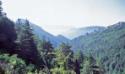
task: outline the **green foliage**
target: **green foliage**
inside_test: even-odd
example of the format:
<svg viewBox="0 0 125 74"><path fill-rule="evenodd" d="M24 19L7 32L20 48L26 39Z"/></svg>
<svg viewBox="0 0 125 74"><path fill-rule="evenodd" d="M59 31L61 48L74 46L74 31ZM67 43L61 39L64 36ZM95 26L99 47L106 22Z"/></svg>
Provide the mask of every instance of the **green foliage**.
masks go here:
<svg viewBox="0 0 125 74"><path fill-rule="evenodd" d="M122 57L125 56L125 24L124 22L120 23L118 23L119 25L109 27L105 30L97 33L88 34L72 40L70 45L63 43L57 48L53 48L53 46L50 42L45 40L41 40L34 35L31 26L30 22L27 20L23 21L25 20L18 19L18 22L14 24L13 22L6 17L3 17L2 9L1 4L1 0L0 3L0 52L3 54L0 54L0 74L81 74L125 74L125 59ZM74 53L71 49L71 45L70 47L71 44L73 49L79 49L81 50ZM15 39L16 41L17 44L15 44ZM14 27L15 24L16 30ZM96 71L96 73L93 72Z"/></svg>
<svg viewBox="0 0 125 74"><path fill-rule="evenodd" d="M8 74L46 74L47 70L45 73L45 70L40 70L38 71L33 64L26 65L24 60L21 59L16 56L18 55L14 55L10 56L9 54L0 54L0 71L3 71L3 73Z"/></svg>
<svg viewBox="0 0 125 74"><path fill-rule="evenodd" d="M26 74L24 73L25 71L25 66L26 68L25 62L21 59L17 58L17 55L8 56L10 55L8 54L1 54L0 57L0 67L5 73L6 74L13 74L15 73L19 74L19 72Z"/></svg>
<svg viewBox="0 0 125 74"><path fill-rule="evenodd" d="M44 65L44 63L41 57L40 58L40 54L37 48L37 45L35 41L35 37L32 31L31 25L30 24L28 20L25 20L22 24L22 20L20 19L17 20L19 21L15 24L17 24L16 27L18 35L17 41L19 44L19 46L18 51L17 51L20 57L26 60L26 63L31 63L36 65L36 67L40 67Z"/></svg>
<svg viewBox="0 0 125 74"><path fill-rule="evenodd" d="M110 26L105 30L101 32L97 33L94 33L87 35L79 37L71 41L71 45L72 45L74 50L76 49L80 49L84 51L82 52L86 55L91 53L94 58L99 61L102 65L99 66L102 66L104 68L106 73L109 74L123 74L121 73L125 70L123 70L125 67L125 59L122 57L125 56L124 51L125 53L125 22L119 22L114 25Z"/></svg>
<svg viewBox="0 0 125 74"><path fill-rule="evenodd" d="M90 74L90 62L87 60L86 59L82 65L83 65L83 69L82 67L81 72L83 74Z"/></svg>
<svg viewBox="0 0 125 74"><path fill-rule="evenodd" d="M64 54L62 51L63 50L57 49L55 51L55 58L56 56L54 64L54 68L51 69L52 74L74 74L76 73L72 70L74 69L66 69L65 64L66 66L67 60L68 59L70 54L66 56Z"/></svg>
<svg viewBox="0 0 125 74"><path fill-rule="evenodd" d="M75 53L75 57L73 58L77 59L80 63L84 63L83 62L85 58L83 52L80 50L79 50Z"/></svg>

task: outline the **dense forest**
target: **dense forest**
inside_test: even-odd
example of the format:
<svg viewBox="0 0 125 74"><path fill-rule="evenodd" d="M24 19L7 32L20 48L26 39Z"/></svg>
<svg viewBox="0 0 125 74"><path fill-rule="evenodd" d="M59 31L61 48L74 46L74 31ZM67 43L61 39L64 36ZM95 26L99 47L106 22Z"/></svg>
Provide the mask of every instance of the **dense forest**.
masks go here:
<svg viewBox="0 0 125 74"><path fill-rule="evenodd" d="M39 38L39 37L34 31L30 22L26 19L25 22L22 22L21 19L18 19L18 22L14 22L10 19L7 16L2 10L2 2L0 2L0 74L125 74L125 58L124 60L125 52L125 24L124 22L120 22L114 25L107 27L107 28L100 31L96 31L91 33L88 33L83 36L81 36L71 40L68 40L64 39L61 35L62 42L56 42L59 44L55 45L50 41L45 38ZM59 40L59 39L60 38L56 39Z"/></svg>

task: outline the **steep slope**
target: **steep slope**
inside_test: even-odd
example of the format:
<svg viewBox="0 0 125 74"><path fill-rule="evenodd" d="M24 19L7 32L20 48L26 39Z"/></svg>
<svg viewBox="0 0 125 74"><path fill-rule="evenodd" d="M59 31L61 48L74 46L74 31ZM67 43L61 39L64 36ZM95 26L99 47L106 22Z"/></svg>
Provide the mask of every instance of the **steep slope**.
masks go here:
<svg viewBox="0 0 125 74"><path fill-rule="evenodd" d="M31 26L32 30L33 28L33 33L41 39L41 40L44 39L51 42L54 46L55 47L56 47L60 44L65 41L68 42L69 40L63 37L63 40L61 35L61 38L59 35L58 37L54 36L51 34L47 32L40 27L30 22L29 22ZM26 20L24 19L19 19L15 22L17 23L21 23L23 25L24 24ZM64 41L64 39L65 39L65 40Z"/></svg>
<svg viewBox="0 0 125 74"><path fill-rule="evenodd" d="M62 42L66 43L70 43L68 42L71 41L62 35L59 35L55 37Z"/></svg>
<svg viewBox="0 0 125 74"><path fill-rule="evenodd" d="M99 26L92 26L83 28L72 29L63 34L64 36L70 39L73 39L77 37L91 33L102 31L106 28L105 27Z"/></svg>
<svg viewBox="0 0 125 74"><path fill-rule="evenodd" d="M124 30L125 32L125 23L124 22L120 22L111 26L107 27L107 29L105 29L105 30L101 32L93 33L78 37L72 40L71 43L73 46L78 48L79 49L83 48L81 49L89 48L90 49L94 49L98 50L99 48L100 47L102 49L114 47L118 47L118 44L120 48L121 47L123 47L123 42L125 42L121 40L121 42L120 43L122 44L115 43L117 42L115 41L120 41L118 40L122 38L120 37L123 37L125 33ZM99 45L100 45L102 46L98 46Z"/></svg>
<svg viewBox="0 0 125 74"><path fill-rule="evenodd" d="M122 57L125 56L125 22L120 22L118 23L117 23L113 25L108 27L103 31L98 33L94 33L87 35L76 38L75 39L71 41L71 45L74 47L72 49L76 50L78 49L82 49L85 54L90 53L97 59L99 59L103 64L105 69L107 73L105 74L122 74L124 70L125 66L125 58Z"/></svg>

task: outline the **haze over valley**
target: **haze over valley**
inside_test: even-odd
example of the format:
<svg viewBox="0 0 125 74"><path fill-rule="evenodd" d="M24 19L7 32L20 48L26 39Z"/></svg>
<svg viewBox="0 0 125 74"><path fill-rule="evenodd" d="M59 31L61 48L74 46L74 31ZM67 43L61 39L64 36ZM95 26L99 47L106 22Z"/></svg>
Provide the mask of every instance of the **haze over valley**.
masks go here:
<svg viewBox="0 0 125 74"><path fill-rule="evenodd" d="M0 0L0 74L125 74L125 30L125 1L123 0L67 0Z"/></svg>

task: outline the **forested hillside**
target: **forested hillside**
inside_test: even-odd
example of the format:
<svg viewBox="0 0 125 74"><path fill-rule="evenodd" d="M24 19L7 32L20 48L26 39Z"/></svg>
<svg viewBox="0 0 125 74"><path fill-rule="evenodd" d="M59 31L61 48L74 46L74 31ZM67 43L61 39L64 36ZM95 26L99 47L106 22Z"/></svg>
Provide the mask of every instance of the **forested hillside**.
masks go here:
<svg viewBox="0 0 125 74"><path fill-rule="evenodd" d="M72 29L70 30L65 33L64 32L64 36L70 39L72 39L76 38L80 36L86 35L90 33L94 33L99 32L105 30L105 27L101 26L89 26L87 27L82 28L78 28Z"/></svg>
<svg viewBox="0 0 125 74"><path fill-rule="evenodd" d="M90 73L96 74L100 74L104 73L104 69L99 65L97 63L95 59L90 55L84 55L81 51L77 51L77 53L75 53L71 50L71 46L65 42L63 41L65 41L69 40L60 35L61 36L56 37L57 41L59 40L63 42L61 43L57 45L59 46L55 48L53 44L50 42L53 42L45 39L47 38L43 39L39 37L41 36L37 34L39 33L34 33L39 31L35 31L33 30L37 30L32 27L33 25L27 20L24 21L26 22L22 22L21 23L19 19L18 22L14 22L8 18L6 14L3 11L2 13L1 1L0 4L0 74L92 74ZM97 70L93 69L96 68L97 68ZM43 36L45 34L41 35ZM49 36L51 36L50 33Z"/></svg>
<svg viewBox="0 0 125 74"><path fill-rule="evenodd" d="M7 14L3 12L2 8L2 4L0 0L0 74L125 74L125 57L124 59L125 53L125 22L120 22L113 25L106 27L108 28L102 27L96 27L91 29L91 26L82 36L83 30L83 28L80 33L80 36L72 40L67 39L64 35L54 36L49 33L45 31L41 28L31 23L28 19L22 20L24 19L19 19L15 22L8 18Z"/></svg>
<svg viewBox="0 0 125 74"><path fill-rule="evenodd" d="M33 34L34 34L41 40L45 39L46 41L50 41L53 45L53 47L57 47L63 42L67 42L68 44L69 40L68 39L64 37L62 39L62 36L57 36L57 37L47 32L40 27L34 24L29 21L28 21L29 23L29 24L33 30ZM23 26L23 25L27 23L26 22L27 20L25 19L18 19L16 22L16 27L18 31L19 29L19 28Z"/></svg>
<svg viewBox="0 0 125 74"><path fill-rule="evenodd" d="M125 59L122 57L125 56L125 29L125 22L119 22L115 24L108 27L104 31L97 33L93 33L83 36L81 36L72 40L71 42L72 48L75 51L77 51L77 49L82 49L84 53L85 54L89 54L89 53L95 57L95 58L100 60L101 64L102 62L106 70L107 74L122 74L123 71L124 73L125 63L124 65Z"/></svg>

